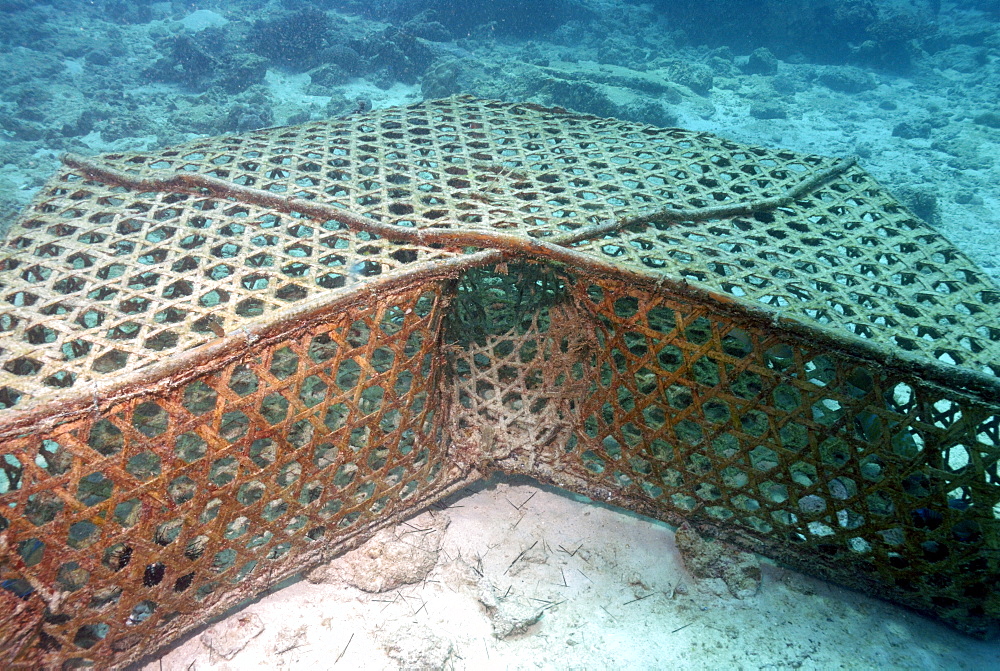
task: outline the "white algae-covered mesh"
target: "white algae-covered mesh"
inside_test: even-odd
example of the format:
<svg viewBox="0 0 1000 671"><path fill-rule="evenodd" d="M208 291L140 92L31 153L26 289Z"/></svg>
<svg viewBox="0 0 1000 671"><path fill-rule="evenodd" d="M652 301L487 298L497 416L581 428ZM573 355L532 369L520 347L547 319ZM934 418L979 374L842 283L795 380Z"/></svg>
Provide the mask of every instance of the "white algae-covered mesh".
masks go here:
<svg viewBox="0 0 1000 671"><path fill-rule="evenodd" d="M69 155L10 233L0 263L0 497L3 501L0 654L6 665L127 664L278 581L362 541L373 532L495 469L528 474L675 523L682 520L823 577L865 589L986 637L996 630L1000 429L1000 290L947 240L906 211L854 162L741 145L711 135L582 116L559 110L458 97L340 119L198 141L163 151L85 159Z"/></svg>

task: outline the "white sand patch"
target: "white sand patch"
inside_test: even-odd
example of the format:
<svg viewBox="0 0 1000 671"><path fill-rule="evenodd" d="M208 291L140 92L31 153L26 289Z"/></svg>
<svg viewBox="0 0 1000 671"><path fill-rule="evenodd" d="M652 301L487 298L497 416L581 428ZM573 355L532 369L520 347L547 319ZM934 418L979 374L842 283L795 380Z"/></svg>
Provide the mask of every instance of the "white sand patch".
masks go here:
<svg viewBox="0 0 1000 671"><path fill-rule="evenodd" d="M188 32L199 32L207 28L223 26L230 22L225 17L211 10L203 9L199 9L185 16L179 21Z"/></svg>
<svg viewBox="0 0 1000 671"><path fill-rule="evenodd" d="M338 89L349 99L363 98L371 102L373 109L381 109L389 107L408 105L422 100L420 85L408 85L396 82L388 89L379 88L367 80L358 78Z"/></svg>
<svg viewBox="0 0 1000 671"><path fill-rule="evenodd" d="M266 72L266 85L274 102L273 107L276 123L280 125L293 115L300 115L304 112L309 114L310 119L323 119L330 115L324 110L332 97L311 95L305 92L311 81L309 73L294 73L272 69ZM397 83L387 89L381 89L365 79L358 78L345 85L332 89L348 101L364 100L371 110L397 106L404 106L421 100L420 87Z"/></svg>

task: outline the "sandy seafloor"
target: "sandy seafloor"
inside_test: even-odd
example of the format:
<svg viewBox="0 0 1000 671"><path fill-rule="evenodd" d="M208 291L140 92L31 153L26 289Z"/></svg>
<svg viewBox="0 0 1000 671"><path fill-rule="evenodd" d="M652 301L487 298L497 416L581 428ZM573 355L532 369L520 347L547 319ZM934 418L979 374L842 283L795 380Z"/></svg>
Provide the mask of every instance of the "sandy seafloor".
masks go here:
<svg viewBox="0 0 1000 671"><path fill-rule="evenodd" d="M147 661L146 669L343 668L347 669L444 668L467 669L1000 669L1000 643L976 641L910 612L764 562L759 593L738 600L713 581L697 582L683 570L670 529L659 523L521 481L502 480L476 487L395 529L399 544L413 548L413 563L430 552L421 544L431 525L449 523L429 573L417 583L373 594L342 583L298 582L265 597ZM663 115L677 125L761 145L829 155L861 155L861 164L892 191L934 202L926 217L995 279L1000 278L997 244L1000 228L1000 129L973 120L997 109L1000 98L1000 28L982 28L982 16L945 3L939 27L954 38L951 46L923 54L911 72L866 71L875 83L865 91L847 93L828 87L820 77L830 66L781 60L775 77L741 72L746 54L721 54L730 63L716 72L711 90L698 92L674 85ZM623 111L643 94L642 84L665 68L635 69L630 63L576 52L564 42L468 39L442 47L456 56L449 65L475 74L446 88L397 83L379 86L360 77L333 88L340 99L367 98L375 108L416 102L429 91L445 95L462 91L489 97L517 96L518 82L537 75L537 55L545 56L545 77L589 77ZM57 149L0 138L10 157L0 168L0 190L8 222L15 206L23 205L55 168L57 154L66 148L85 153L149 148L163 140L154 134L105 136L94 130ZM311 75L271 67L258 93L270 101L274 125L326 115L332 98L307 92ZM194 31L209 16L182 22L199 9L225 17L224 2L167 6L152 23L117 29L131 40L143 40L143 30ZM87 94L74 86L94 64L58 56L48 75L66 111L86 104ZM177 85L154 83L130 92L150 104L149 118L164 125L170 120L164 109L190 95ZM765 103L781 107L778 118L750 114L751 107ZM912 138L892 134L902 121L926 128ZM494 635L497 620L524 624L524 631ZM704 49L660 56L711 59ZM370 544L356 551L374 558L387 546ZM547 104L574 105L551 95L537 98ZM81 29L99 33L97 22L87 18ZM5 58L16 60L27 53L19 46ZM172 141L195 137L181 132Z"/></svg>

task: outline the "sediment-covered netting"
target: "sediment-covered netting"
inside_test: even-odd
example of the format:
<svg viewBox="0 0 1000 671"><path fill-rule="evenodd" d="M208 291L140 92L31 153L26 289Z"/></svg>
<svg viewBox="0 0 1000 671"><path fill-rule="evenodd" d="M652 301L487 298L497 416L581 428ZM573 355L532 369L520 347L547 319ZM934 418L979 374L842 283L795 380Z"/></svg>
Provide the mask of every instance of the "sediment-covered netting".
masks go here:
<svg viewBox="0 0 1000 671"><path fill-rule="evenodd" d="M677 129L661 129L542 108L459 97L341 119L198 141L164 151L86 159L70 155L11 232L0 264L0 470L1 640L6 665L124 665L282 579L338 552L492 469L524 473L676 523L683 519L826 578L862 588L929 613L977 636L994 634L1000 612L997 589L1000 428L1000 292L964 255L898 204L854 162L763 149Z"/></svg>
<svg viewBox="0 0 1000 671"><path fill-rule="evenodd" d="M101 645L103 658L159 644L204 621L206 612L217 612L354 542L366 531L451 489L457 472L449 469L434 401L441 282L384 295L380 303L302 320L292 331L227 350L176 374L167 386L154 385L106 405L95 399L95 406L46 430L21 433L5 441L6 503L6 532L5 589L29 601L40 600L47 606L34 653L23 659L88 659L87 651ZM141 626L152 618L157 627Z"/></svg>
<svg viewBox="0 0 1000 671"><path fill-rule="evenodd" d="M523 473L678 524L685 520L812 574L867 590L943 618L970 632L985 632L995 595L996 520L1000 419L997 406L882 366L881 362L774 328L772 324L606 277L564 275L547 281L564 295L563 304L541 307L532 320L463 344L454 350L454 421L467 441L468 427L479 427L483 462L507 472ZM480 275L482 286L516 286L517 282L498 283Z"/></svg>

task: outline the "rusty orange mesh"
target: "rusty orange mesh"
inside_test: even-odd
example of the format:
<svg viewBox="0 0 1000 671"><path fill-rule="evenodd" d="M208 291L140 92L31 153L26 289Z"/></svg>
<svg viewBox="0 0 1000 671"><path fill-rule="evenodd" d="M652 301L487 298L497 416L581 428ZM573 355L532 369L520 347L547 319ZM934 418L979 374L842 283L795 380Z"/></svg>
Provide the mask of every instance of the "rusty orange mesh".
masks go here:
<svg viewBox="0 0 1000 671"><path fill-rule="evenodd" d="M959 251L902 207L854 162L759 148L679 129L662 129L533 106L458 97L340 119L198 141L162 151L86 159L69 155L11 232L0 260L0 499L5 504L0 523L0 646L6 666L127 664L285 578L363 541L376 531L495 469L525 474L674 523L682 520L816 575L870 591L983 637L996 632L1000 429L1000 290Z"/></svg>

